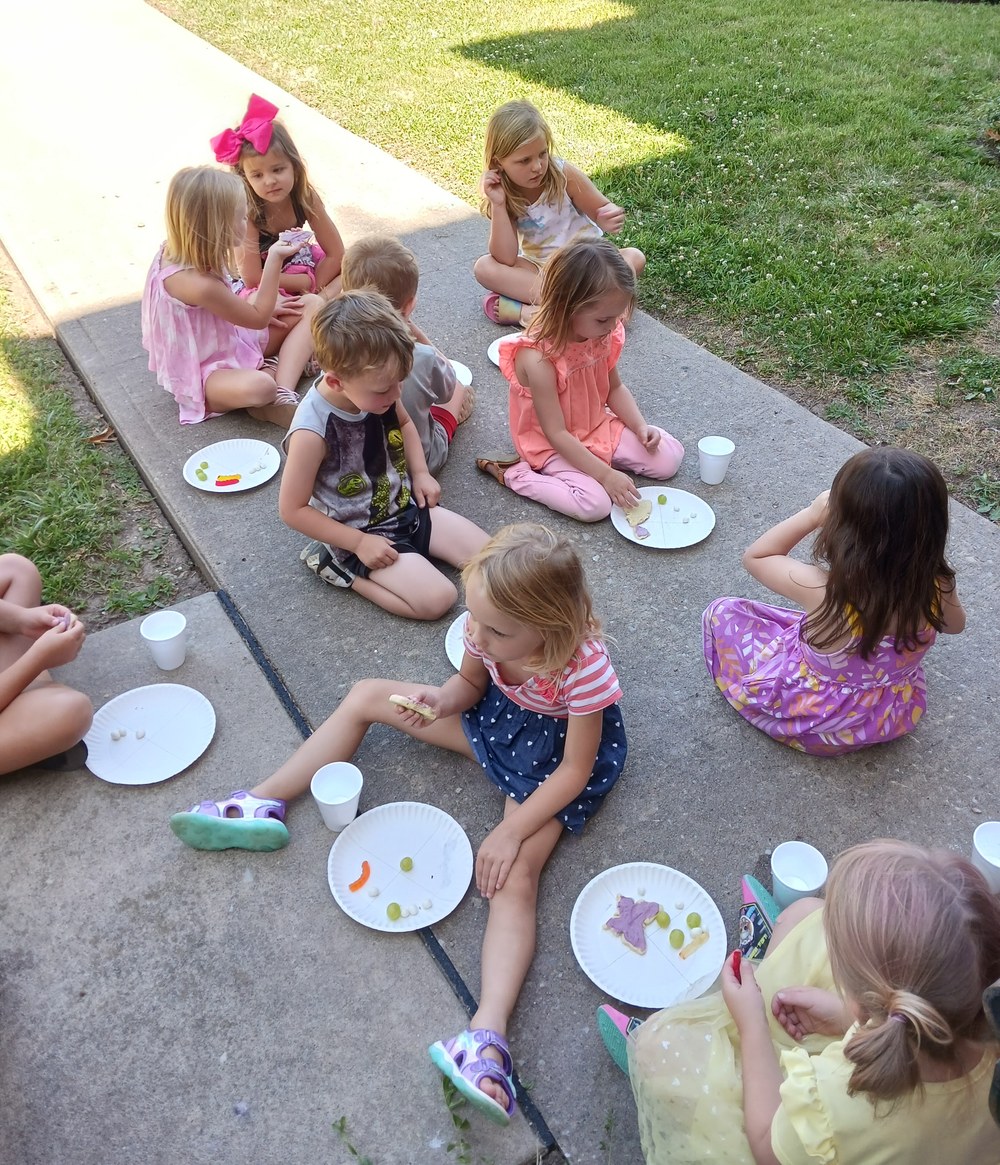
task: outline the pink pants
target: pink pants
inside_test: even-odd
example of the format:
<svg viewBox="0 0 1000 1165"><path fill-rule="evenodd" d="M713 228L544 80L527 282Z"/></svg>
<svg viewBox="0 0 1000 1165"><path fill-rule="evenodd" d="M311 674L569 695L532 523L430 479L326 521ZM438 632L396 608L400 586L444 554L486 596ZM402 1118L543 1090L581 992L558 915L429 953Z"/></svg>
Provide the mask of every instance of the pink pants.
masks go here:
<svg viewBox="0 0 1000 1165"><path fill-rule="evenodd" d="M524 460L506 469L504 480L508 488L555 511L585 522L596 522L609 517L613 502L597 480L574 467L557 453L547 460L540 471L533 470ZM657 429L662 437L654 452L649 452L632 432L625 429L610 461L614 468L637 473L655 480L666 480L677 472L684 454L682 444L662 429Z"/></svg>

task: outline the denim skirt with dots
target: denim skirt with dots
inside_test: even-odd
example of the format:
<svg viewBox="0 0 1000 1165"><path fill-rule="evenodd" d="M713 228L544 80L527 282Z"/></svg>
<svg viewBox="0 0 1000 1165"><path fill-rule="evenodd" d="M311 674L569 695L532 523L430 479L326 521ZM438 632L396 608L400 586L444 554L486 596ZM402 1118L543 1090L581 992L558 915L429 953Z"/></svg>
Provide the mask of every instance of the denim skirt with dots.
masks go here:
<svg viewBox="0 0 1000 1165"><path fill-rule="evenodd" d="M565 747L567 720L526 710L507 696L491 682L479 703L462 714L463 727L476 758L491 781L510 797L522 802L560 765ZM627 746L620 706L615 704L604 709L602 735L592 776L585 789L556 816L571 832L579 833L588 818L593 815L620 775L626 758Z"/></svg>

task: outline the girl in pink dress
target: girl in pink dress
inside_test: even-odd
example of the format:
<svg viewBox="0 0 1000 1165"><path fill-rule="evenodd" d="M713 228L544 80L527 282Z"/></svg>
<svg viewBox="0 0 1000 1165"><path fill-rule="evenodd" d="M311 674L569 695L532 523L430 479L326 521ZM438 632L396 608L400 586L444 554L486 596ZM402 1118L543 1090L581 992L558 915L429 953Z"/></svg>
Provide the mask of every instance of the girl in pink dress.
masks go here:
<svg viewBox="0 0 1000 1165"><path fill-rule="evenodd" d="M955 574L944 557L948 525L948 492L938 469L928 459L907 450L881 447L864 450L840 467L831 489L819 495L811 505L769 530L746 550L742 563L757 580L806 609L798 611L738 598L720 598L703 615L704 652L708 668L726 699L747 721L780 742L813 755L837 755L896 738L911 731L927 707L922 660L939 632L960 633L966 618L955 587ZM810 564L791 557L789 551L818 529Z"/></svg>
<svg viewBox="0 0 1000 1165"><path fill-rule="evenodd" d="M627 470L661 481L674 476L683 457L683 445L664 430L648 424L616 369L624 341L623 318L631 311L635 296L635 273L618 249L604 240L585 240L559 249L545 268L539 309L526 332L500 346L500 369L510 383L510 428L517 456L487 456L477 460L477 467L505 486L556 511L589 523L609 517L613 503L628 509L641 499Z"/></svg>
<svg viewBox="0 0 1000 1165"><path fill-rule="evenodd" d="M299 400L294 389L313 348L308 324L322 300L317 296L294 297L277 306L280 264L298 248L296 244L275 243L263 271L259 289L250 299L236 295L230 277L235 250L245 237L247 206L242 181L236 175L208 167L182 169L172 178L167 195L167 238L150 267L142 299L142 343L149 353L149 368L178 402L181 424L191 424L242 407L257 418L287 427ZM264 356L279 355L273 371L264 371Z"/></svg>

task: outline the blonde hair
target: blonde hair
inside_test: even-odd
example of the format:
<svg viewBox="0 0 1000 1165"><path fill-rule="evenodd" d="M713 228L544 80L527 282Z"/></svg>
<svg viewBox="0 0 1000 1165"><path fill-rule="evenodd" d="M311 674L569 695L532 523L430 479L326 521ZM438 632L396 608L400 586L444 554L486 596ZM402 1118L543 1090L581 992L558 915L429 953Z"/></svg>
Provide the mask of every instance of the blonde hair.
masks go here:
<svg viewBox="0 0 1000 1165"><path fill-rule="evenodd" d="M626 316L631 313L636 297L636 280L634 271L614 245L606 240L583 240L567 244L554 253L545 266L539 298L539 307L528 328L528 333L535 341L544 341L552 352L559 354L573 339L572 320L574 315L611 291L620 291L628 297Z"/></svg>
<svg viewBox="0 0 1000 1165"><path fill-rule="evenodd" d="M551 202L560 203L566 193L566 180L561 167L554 163L554 146L550 128L539 110L528 101L511 101L495 110L487 124L484 153L486 170L497 170L505 193L507 210L515 221L523 215L529 203L528 199L517 190L502 168L502 161L513 154L528 141L541 134L549 153L549 162L544 180L537 196L532 202L544 197ZM481 212L489 219L492 214L492 204L484 197L481 202Z"/></svg>
<svg viewBox="0 0 1000 1165"><path fill-rule="evenodd" d="M480 583L487 599L494 607L515 621L536 630L543 638L537 657L530 660L540 674L559 674L585 639L601 635L601 626L594 613L581 562L569 541L541 525L532 523L516 523L503 528L463 567L462 578L466 587L473 576Z"/></svg>
<svg viewBox="0 0 1000 1165"><path fill-rule="evenodd" d="M265 230L267 225L266 213L268 204L256 194L246 177L245 162L249 159L265 156L272 151L280 152L288 158L293 172L293 183L290 195L296 224L300 225L309 218L317 197L316 192L309 179L305 164L288 131L281 122L274 120L272 124L272 134L268 149L264 154L259 153L248 141L244 140L238 163L232 169L240 176L246 191L249 218L259 230Z"/></svg>
<svg viewBox="0 0 1000 1165"><path fill-rule="evenodd" d="M341 378L353 378L367 371L394 363L401 381L412 369L414 342L405 322L386 297L372 288L343 294L325 304L315 315L311 326L316 360L324 371L333 373Z"/></svg>
<svg viewBox="0 0 1000 1165"><path fill-rule="evenodd" d="M865 1021L845 1045L844 1056L855 1065L847 1088L850 1096L863 1091L873 1101L894 1101L921 1088L918 1051L945 1065L960 1066L962 1040L984 1041L989 1031L982 1005L982 991L1000 976L1000 901L992 895L982 874L965 858L949 851L928 851L903 841L877 840L846 850L834 863L827 889L824 922L833 977L843 995L858 1007Z"/></svg>
<svg viewBox="0 0 1000 1165"><path fill-rule="evenodd" d="M184 168L175 174L168 187L165 213L167 234L165 257L186 267L225 278L229 271L236 269L235 249L243 240L235 238L235 222L237 214L246 203L242 182L232 173L208 166Z"/></svg>
<svg viewBox="0 0 1000 1165"><path fill-rule="evenodd" d="M419 280L419 270L415 254L399 240L391 236L372 234L355 241L344 253L341 271L341 283L344 291L351 291L364 286L375 288L386 297L397 310L401 311L416 298Z"/></svg>

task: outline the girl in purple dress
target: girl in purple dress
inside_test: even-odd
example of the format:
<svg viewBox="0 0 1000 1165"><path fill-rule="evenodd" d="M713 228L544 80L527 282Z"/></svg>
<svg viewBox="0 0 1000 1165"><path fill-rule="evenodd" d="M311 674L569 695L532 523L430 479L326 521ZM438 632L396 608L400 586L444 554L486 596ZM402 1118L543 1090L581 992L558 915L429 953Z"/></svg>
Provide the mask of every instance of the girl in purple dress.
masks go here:
<svg viewBox="0 0 1000 1165"><path fill-rule="evenodd" d="M744 552L743 565L759 582L805 608L798 611L738 598L720 598L702 615L706 665L726 699L747 721L781 743L814 755L838 755L899 737L911 731L927 707L922 659L939 632L960 633L966 618L955 587L955 574L944 557L948 525L948 493L938 468L919 454L895 448L869 448L851 458L837 473L831 489L819 495L811 505L767 531ZM810 563L790 557L790 551L818 529Z"/></svg>

